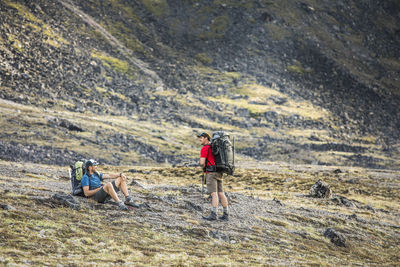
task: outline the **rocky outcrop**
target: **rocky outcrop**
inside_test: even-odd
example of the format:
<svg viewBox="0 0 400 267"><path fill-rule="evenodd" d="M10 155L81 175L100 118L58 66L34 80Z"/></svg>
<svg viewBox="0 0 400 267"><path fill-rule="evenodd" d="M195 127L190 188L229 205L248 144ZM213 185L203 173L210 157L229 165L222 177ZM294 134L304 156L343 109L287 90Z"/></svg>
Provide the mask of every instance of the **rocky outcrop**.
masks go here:
<svg viewBox="0 0 400 267"><path fill-rule="evenodd" d="M326 183L321 180L318 180L311 188L309 194L311 197L322 198L331 198L332 194L329 184Z"/></svg>
<svg viewBox="0 0 400 267"><path fill-rule="evenodd" d="M337 246L344 247L346 247L346 241L343 235L339 233L333 229L332 228L328 228L324 233L324 236L330 239L331 242Z"/></svg>

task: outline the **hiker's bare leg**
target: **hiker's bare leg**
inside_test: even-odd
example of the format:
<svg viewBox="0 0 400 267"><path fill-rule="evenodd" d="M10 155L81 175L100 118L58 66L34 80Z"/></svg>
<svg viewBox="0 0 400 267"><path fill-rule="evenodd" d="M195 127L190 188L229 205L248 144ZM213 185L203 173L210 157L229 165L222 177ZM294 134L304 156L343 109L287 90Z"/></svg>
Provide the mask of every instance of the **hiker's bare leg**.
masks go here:
<svg viewBox="0 0 400 267"><path fill-rule="evenodd" d="M227 207L228 205L228 201L224 193L225 192L218 192L218 195L220 200L223 207Z"/></svg>
<svg viewBox="0 0 400 267"><path fill-rule="evenodd" d="M126 182L126 178L122 177L118 177L115 181L116 186L121 189L122 192L125 197L129 195Z"/></svg>
<svg viewBox="0 0 400 267"><path fill-rule="evenodd" d="M113 186L111 182L109 182L103 187L104 189L117 203L121 201L120 200L116 192L115 191Z"/></svg>
<svg viewBox="0 0 400 267"><path fill-rule="evenodd" d="M211 193L212 199L212 207L218 207L219 200L217 192L213 192Z"/></svg>

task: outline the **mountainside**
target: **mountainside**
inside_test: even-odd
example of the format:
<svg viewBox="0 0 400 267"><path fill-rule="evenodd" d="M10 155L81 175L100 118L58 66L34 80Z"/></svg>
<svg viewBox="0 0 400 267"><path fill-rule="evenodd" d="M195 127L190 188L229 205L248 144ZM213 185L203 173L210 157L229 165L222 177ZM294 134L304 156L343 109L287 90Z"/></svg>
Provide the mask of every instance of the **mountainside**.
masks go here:
<svg viewBox="0 0 400 267"><path fill-rule="evenodd" d="M16 161L26 161L65 165L80 157L92 157L109 164L192 164L197 162L199 148L195 134L201 131L226 130L235 138L238 163L245 165L253 161L283 161L295 163L360 166L379 168L400 168L400 111L400 5L398 1L272 1L268 0L232 1L169 1L163 0L65 1L18 1L0 0L0 110L1 114L0 159Z"/></svg>

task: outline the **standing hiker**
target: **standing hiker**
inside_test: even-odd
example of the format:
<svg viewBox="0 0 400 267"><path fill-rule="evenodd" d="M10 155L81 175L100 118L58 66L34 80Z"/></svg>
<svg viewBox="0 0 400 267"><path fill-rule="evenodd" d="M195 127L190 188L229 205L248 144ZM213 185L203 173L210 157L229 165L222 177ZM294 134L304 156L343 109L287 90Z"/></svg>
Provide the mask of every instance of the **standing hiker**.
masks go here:
<svg viewBox="0 0 400 267"><path fill-rule="evenodd" d="M83 176L81 182L84 194L87 197L93 197L97 202L102 203L106 200L113 198L118 205L121 210L128 210L127 205L135 207L138 207L138 205L134 203L132 199L129 195L126 182L126 177L123 173L115 174L105 174L97 172L97 168L98 162L92 159L91 159L86 162L86 172ZM119 198L117 194L120 189L125 197L125 202L122 202ZM115 179L114 181L108 182L104 185L101 183L104 179Z"/></svg>
<svg viewBox="0 0 400 267"><path fill-rule="evenodd" d="M228 221L229 217L228 212L228 201L223 190L222 180L223 174L222 172L217 172L215 165L215 160L214 156L212 152L210 140L211 138L209 134L204 132L197 136L200 142L203 146L200 153L200 165L205 173L205 180L207 187L208 192L211 193L212 201L212 207L210 215L206 217L203 216L204 219L212 221L217 219L217 209L220 200L223 207L223 215L218 218L220 220Z"/></svg>

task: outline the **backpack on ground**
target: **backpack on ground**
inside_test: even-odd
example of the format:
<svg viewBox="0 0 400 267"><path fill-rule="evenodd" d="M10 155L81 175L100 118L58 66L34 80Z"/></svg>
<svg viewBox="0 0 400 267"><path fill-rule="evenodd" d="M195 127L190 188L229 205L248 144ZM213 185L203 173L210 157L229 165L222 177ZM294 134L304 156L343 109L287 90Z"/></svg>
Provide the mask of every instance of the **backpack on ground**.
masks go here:
<svg viewBox="0 0 400 267"><path fill-rule="evenodd" d="M81 180L86 171L86 160L78 160L80 161L76 161L73 165L70 165L69 174L70 174L71 186L71 194L75 196L84 196L84 194L83 189L81 184Z"/></svg>
<svg viewBox="0 0 400 267"><path fill-rule="evenodd" d="M234 164L234 138L233 141L233 145L230 139L230 135L222 131L218 131L214 132L210 142L211 142L211 146L212 152L215 158L215 163L216 171L225 173L231 175L233 175L235 167Z"/></svg>

